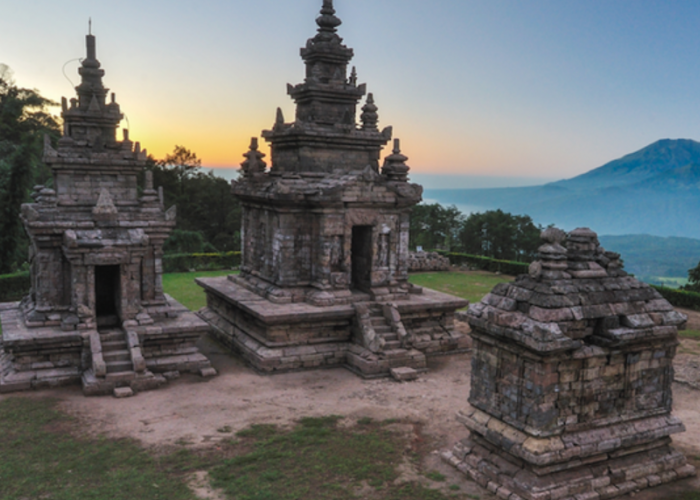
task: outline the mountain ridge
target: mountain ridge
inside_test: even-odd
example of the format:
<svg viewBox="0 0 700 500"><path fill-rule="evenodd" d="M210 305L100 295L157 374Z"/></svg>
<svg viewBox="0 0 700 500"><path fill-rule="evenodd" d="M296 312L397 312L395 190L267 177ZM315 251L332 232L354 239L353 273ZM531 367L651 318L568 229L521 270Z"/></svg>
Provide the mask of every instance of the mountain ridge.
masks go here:
<svg viewBox="0 0 700 500"><path fill-rule="evenodd" d="M481 210L499 209L516 214L528 214L536 222L543 225L554 224L568 230L578 227L589 227L600 234L620 235L634 233L665 237L674 236L700 239L700 142L688 139L662 139L634 152L573 178L533 187L447 190L425 190L425 197L446 204L466 205Z"/></svg>
<svg viewBox="0 0 700 500"><path fill-rule="evenodd" d="M620 186L635 183L691 163L700 163L700 142L689 139L661 139L639 150L612 161L573 178L554 182L548 184L563 186L576 189L587 188L598 188L615 185Z"/></svg>

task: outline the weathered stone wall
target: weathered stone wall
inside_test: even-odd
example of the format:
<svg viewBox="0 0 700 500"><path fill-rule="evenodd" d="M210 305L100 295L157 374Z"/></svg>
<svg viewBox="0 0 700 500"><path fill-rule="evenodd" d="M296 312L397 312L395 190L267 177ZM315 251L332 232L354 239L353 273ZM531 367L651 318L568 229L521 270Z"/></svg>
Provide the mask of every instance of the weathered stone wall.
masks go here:
<svg viewBox="0 0 700 500"><path fill-rule="evenodd" d="M68 168L62 168L60 172L56 174L55 186L59 205L64 206L71 206L80 205L92 207L96 204L102 189L108 189L117 206L123 205L136 204L138 199L137 188L137 174L131 169L124 170L117 167L105 172L95 175L95 172L80 170L72 170Z"/></svg>
<svg viewBox="0 0 700 500"><path fill-rule="evenodd" d="M668 413L671 409L672 358L675 354L676 342L661 342L629 350L615 350L593 346L587 346L567 355L539 357L501 342L493 343L476 333L474 341L474 354L472 358L472 372L479 381L472 390L469 401L472 405L524 431L536 429L538 435L545 436L550 434L608 425L612 421L621 421Z"/></svg>
<svg viewBox="0 0 700 500"><path fill-rule="evenodd" d="M352 229L356 226L372 226L370 286L380 288L407 282L408 228L408 215L385 209L374 210L359 208L340 210L333 208L322 209L316 208L305 211L293 210L288 208L266 207L243 203L243 252L241 270L242 277L250 276L264 280L280 288L289 288L314 286L323 290L348 290L351 284L352 256Z"/></svg>
<svg viewBox="0 0 700 500"><path fill-rule="evenodd" d="M677 329L685 324L686 317L678 312L651 287L625 275L619 255L600 248L596 234L585 228L566 233L550 227L542 233L544 244L539 248L540 258L530 266L530 275L520 275L514 282L499 284L480 303L472 306L467 314L474 341L470 407L458 417L471 434L443 457L501 498L535 500L605 499L695 474L695 470L681 454L670 448L670 435L684 430L682 423L671 415L673 364L677 343Z"/></svg>
<svg viewBox="0 0 700 500"><path fill-rule="evenodd" d="M436 252L410 252L408 260L408 270L411 272L446 271L450 269L450 262L448 258L443 256Z"/></svg>

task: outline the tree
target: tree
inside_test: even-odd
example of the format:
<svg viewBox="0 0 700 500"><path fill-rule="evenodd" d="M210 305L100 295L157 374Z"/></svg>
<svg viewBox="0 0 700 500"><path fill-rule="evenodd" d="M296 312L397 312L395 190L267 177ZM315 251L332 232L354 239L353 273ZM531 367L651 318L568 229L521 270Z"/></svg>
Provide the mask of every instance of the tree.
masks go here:
<svg viewBox="0 0 700 500"><path fill-rule="evenodd" d="M241 215L240 204L231 194L231 188L227 181L216 176L211 172L207 173L201 172L201 161L195 153L182 146L175 146L173 153L168 155L162 160L150 159L149 167L154 173L154 183L164 189L166 206L177 205L177 229L180 231L201 233L204 242L220 251L240 250L240 221ZM173 251L179 246L174 244L166 246Z"/></svg>
<svg viewBox="0 0 700 500"><path fill-rule="evenodd" d="M11 272L19 267L27 258L28 240L21 227L20 214L21 204L30 200L29 195L33 185L50 181L50 173L41 160L42 147L44 134L48 134L55 141L60 136L57 119L46 110L55 103L43 97L35 90L19 88L14 84L11 71L6 65L0 63L0 274Z"/></svg>
<svg viewBox="0 0 700 500"><path fill-rule="evenodd" d="M472 214L465 220L459 233L460 247L466 253L482 255L499 259L526 262L534 260L540 243L541 226L536 226L528 215L512 215L499 210Z"/></svg>
<svg viewBox="0 0 700 500"><path fill-rule="evenodd" d="M688 283L684 286L680 287L682 289L695 292L700 292L700 262L696 267L688 270Z"/></svg>
<svg viewBox="0 0 700 500"><path fill-rule="evenodd" d="M431 204L420 204L414 207L411 215L409 245L412 249L421 246L426 249L433 249L454 250L453 246L458 242L458 235L465 216L453 205L446 208L436 203Z"/></svg>
<svg viewBox="0 0 700 500"><path fill-rule="evenodd" d="M185 181L193 176L201 167L201 161L195 153L182 146L176 145L172 154L167 155L163 160L159 160L157 163L167 169L172 171L178 180L180 187L184 191ZM181 195L185 192L181 190Z"/></svg>

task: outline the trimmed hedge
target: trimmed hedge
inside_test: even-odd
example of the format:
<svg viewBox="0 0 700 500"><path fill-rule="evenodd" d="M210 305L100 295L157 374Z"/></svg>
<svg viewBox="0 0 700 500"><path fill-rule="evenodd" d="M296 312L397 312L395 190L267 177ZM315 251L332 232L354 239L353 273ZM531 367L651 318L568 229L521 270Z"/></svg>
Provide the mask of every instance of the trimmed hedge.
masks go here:
<svg viewBox="0 0 700 500"><path fill-rule="evenodd" d="M235 252L215 253L172 254L163 256L163 272L166 273L210 270L231 269L240 265L241 255L240 250Z"/></svg>
<svg viewBox="0 0 700 500"><path fill-rule="evenodd" d="M494 259L489 257L458 253L439 251L440 254L449 258L452 265L458 265L467 264L476 268L482 270L514 276L522 274L527 274L529 270L529 263L511 261Z"/></svg>
<svg viewBox="0 0 700 500"><path fill-rule="evenodd" d="M9 302L21 300L29 291L31 287L30 274L28 271L24 271L11 274L0 275L0 302Z"/></svg>
<svg viewBox="0 0 700 500"><path fill-rule="evenodd" d="M661 286L650 285L655 289L667 300L674 306L697 310L700 310L700 293Z"/></svg>

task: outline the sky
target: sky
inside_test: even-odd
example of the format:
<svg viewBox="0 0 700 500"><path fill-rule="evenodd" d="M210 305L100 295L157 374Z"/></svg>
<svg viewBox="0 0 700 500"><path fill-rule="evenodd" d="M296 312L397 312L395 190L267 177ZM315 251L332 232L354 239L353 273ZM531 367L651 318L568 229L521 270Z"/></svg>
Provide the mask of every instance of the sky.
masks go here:
<svg viewBox="0 0 700 500"><path fill-rule="evenodd" d="M442 184L457 186L462 175L520 185L576 176L663 138L700 138L700 1L688 0L334 0L337 15L343 22L337 32L354 51L359 83L366 83L379 108L380 128L391 124L414 175L442 179ZM97 40L97 56L106 72L104 83L114 92L127 118L122 124L155 158L162 158L178 144L193 150L209 167L238 166L251 138L272 127L277 107L281 107L288 122L294 118L294 103L286 94L286 84L303 82L304 67L298 51L316 31L315 20L323 0L122 0L118 2L75 0L0 0L0 62L12 68L18 86L34 88L53 100L74 96L79 58L84 56L89 17Z"/></svg>

